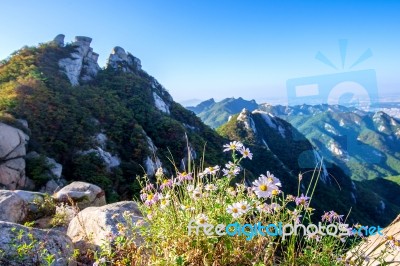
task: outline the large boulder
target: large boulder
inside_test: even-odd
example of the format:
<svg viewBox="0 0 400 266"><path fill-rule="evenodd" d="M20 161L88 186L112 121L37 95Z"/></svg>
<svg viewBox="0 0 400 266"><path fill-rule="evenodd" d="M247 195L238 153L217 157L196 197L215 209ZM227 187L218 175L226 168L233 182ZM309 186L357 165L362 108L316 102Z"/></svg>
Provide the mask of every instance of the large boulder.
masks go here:
<svg viewBox="0 0 400 266"><path fill-rule="evenodd" d="M99 187L95 185L88 183L84 182L76 181L64 187L53 195L53 197L56 201L61 202L69 203L70 200L77 204L78 207L82 210L85 208L92 206L102 206L106 204L105 196L105 192Z"/></svg>
<svg viewBox="0 0 400 266"><path fill-rule="evenodd" d="M76 265L73 258L74 248L73 244L70 238L64 234L58 231L48 230L44 230L26 227L18 224L0 221L0 250L4 252L0 252L0 265L17 266L22 265L26 266L45 265L49 264L45 261L46 257L54 256L52 266L71 266ZM22 250L18 250L18 248L23 246L27 247Z"/></svg>
<svg viewBox="0 0 400 266"><path fill-rule="evenodd" d="M5 190L0 190L0 221L4 221L17 223L23 221L27 217L28 213L28 206L24 199L19 196L15 193L11 191Z"/></svg>
<svg viewBox="0 0 400 266"><path fill-rule="evenodd" d="M21 190L16 190L12 192L17 195L24 200L26 205L28 209L28 213L27 218L30 221L34 219L37 219L54 214L56 209L55 204L52 203L54 202L49 201L45 202L46 200L46 194L38 192L29 191ZM53 200L52 198L48 198L49 200Z"/></svg>
<svg viewBox="0 0 400 266"><path fill-rule="evenodd" d="M388 226L382 230L383 235L376 234L368 237L364 239L361 243L348 252L347 259L357 264L353 265L366 265L370 266L381 265L400 265L400 215Z"/></svg>
<svg viewBox="0 0 400 266"><path fill-rule="evenodd" d="M123 201L99 207L89 207L77 214L70 223L66 234L72 239L76 248L80 248L81 253L90 248L98 248L106 242L110 243L119 233L118 224L123 225L126 229L130 223L135 223L143 218L136 204L131 201ZM137 245L141 242L140 238L137 238ZM133 233L129 230L124 233L131 234Z"/></svg>
<svg viewBox="0 0 400 266"><path fill-rule="evenodd" d="M48 181L45 186L42 187L40 191L47 194L51 195L57 192L63 187L66 185L67 181L64 179L52 179Z"/></svg>
<svg viewBox="0 0 400 266"><path fill-rule="evenodd" d="M25 146L29 138L24 132L16 128L10 126L0 122L0 187L11 190L25 187L27 182L27 178L25 176L25 161L23 158L26 154L26 150Z"/></svg>

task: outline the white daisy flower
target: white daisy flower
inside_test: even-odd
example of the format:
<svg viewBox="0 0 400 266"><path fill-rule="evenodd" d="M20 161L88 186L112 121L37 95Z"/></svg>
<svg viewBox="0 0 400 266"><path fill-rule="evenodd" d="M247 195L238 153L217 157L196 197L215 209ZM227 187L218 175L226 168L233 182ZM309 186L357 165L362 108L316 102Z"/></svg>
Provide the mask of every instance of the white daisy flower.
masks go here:
<svg viewBox="0 0 400 266"><path fill-rule="evenodd" d="M213 175L215 175L220 169L221 168L217 165L213 167L210 167L206 168L205 172L208 174Z"/></svg>
<svg viewBox="0 0 400 266"><path fill-rule="evenodd" d="M200 214L196 216L196 223L199 225L203 225L207 223L208 219L208 217L204 214Z"/></svg>
<svg viewBox="0 0 400 266"><path fill-rule="evenodd" d="M250 158L248 159L252 160L253 155L248 148L245 148L244 146L238 151L242 154L243 158Z"/></svg>
<svg viewBox="0 0 400 266"><path fill-rule="evenodd" d="M253 189L258 198L267 198L271 197L273 189L274 190L278 190L278 187L270 180L264 175L261 175L258 179L253 182Z"/></svg>
<svg viewBox="0 0 400 266"><path fill-rule="evenodd" d="M163 209L167 207L169 205L170 201L169 199L164 199L160 200L160 208Z"/></svg>
<svg viewBox="0 0 400 266"><path fill-rule="evenodd" d="M228 205L227 210L227 212L233 216L235 218L237 218L241 216L242 214L241 210L241 206L237 203L235 203L231 205Z"/></svg>
<svg viewBox="0 0 400 266"><path fill-rule="evenodd" d="M238 141L234 141L224 145L222 146L226 149L223 150L224 152L237 150L238 152L243 146L244 145L240 142Z"/></svg>
<svg viewBox="0 0 400 266"><path fill-rule="evenodd" d="M240 206L240 211L244 214L248 212L250 209L250 207L248 203L246 203L248 202L244 200L238 203L239 208Z"/></svg>
<svg viewBox="0 0 400 266"><path fill-rule="evenodd" d="M217 187L213 184L209 184L205 185L204 189L208 191L213 191L217 190Z"/></svg>
<svg viewBox="0 0 400 266"><path fill-rule="evenodd" d="M277 178L272 174L268 171L267 172L267 176L268 180L277 186L280 187L282 186L280 180Z"/></svg>
<svg viewBox="0 0 400 266"><path fill-rule="evenodd" d="M202 197L202 193L200 189L199 188L195 188L197 189L194 189L191 195L192 198L196 200L201 198Z"/></svg>

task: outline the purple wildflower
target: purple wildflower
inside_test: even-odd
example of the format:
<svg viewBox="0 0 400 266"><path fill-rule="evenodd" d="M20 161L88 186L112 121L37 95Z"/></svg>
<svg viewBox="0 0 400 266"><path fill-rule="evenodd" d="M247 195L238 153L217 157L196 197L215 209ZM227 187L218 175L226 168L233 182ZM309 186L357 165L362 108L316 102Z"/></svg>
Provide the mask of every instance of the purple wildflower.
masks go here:
<svg viewBox="0 0 400 266"><path fill-rule="evenodd" d="M305 197L303 193L302 192L301 197L297 197L295 198L295 202L297 206L300 205L304 205L302 206L307 207L309 203L308 202L308 201L310 198L306 196Z"/></svg>

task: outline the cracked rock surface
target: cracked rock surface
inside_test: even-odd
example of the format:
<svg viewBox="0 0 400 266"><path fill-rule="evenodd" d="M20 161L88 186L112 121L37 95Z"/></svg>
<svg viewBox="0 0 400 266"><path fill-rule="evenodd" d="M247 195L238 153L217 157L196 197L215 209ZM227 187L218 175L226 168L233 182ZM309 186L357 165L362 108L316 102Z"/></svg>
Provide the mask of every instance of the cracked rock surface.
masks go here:
<svg viewBox="0 0 400 266"><path fill-rule="evenodd" d="M0 187L7 189L12 190L25 187L27 180L25 176L25 162L24 157L26 154L26 150L25 145L28 140L28 136L22 131L18 129L2 123L0 123Z"/></svg>

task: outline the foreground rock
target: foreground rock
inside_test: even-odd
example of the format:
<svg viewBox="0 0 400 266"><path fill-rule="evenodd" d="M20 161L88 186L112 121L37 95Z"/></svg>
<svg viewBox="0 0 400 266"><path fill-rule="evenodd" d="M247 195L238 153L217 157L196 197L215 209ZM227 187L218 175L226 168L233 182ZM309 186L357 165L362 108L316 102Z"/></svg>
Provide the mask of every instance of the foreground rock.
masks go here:
<svg viewBox="0 0 400 266"><path fill-rule="evenodd" d="M361 260L357 261L355 265L366 265L370 266L375 265L386 265L386 263L389 265L400 265L400 214L390 225L383 230L383 236L378 235L374 235L367 238L366 237L366 241L357 246L348 253L348 259L353 260L357 257L361 258Z"/></svg>
<svg viewBox="0 0 400 266"><path fill-rule="evenodd" d="M35 219L37 219L54 214L55 210L55 207L51 208L52 204L47 204L46 207L40 206L44 204L44 203L46 199L46 194L38 192L29 191L21 190L15 190L13 192L24 200L26 205L28 208L28 213L27 218L29 221ZM52 200L51 198L48 199Z"/></svg>
<svg viewBox="0 0 400 266"><path fill-rule="evenodd" d="M134 223L143 218L135 202L127 201L123 201L99 207L89 207L79 213L70 223L68 229L67 234L72 240L76 248L80 249L81 253L90 248L95 249L108 242L108 243L119 234L118 226L119 222L124 227L128 227L128 223L124 216L131 220ZM131 234L133 233L128 231L127 234ZM137 243L140 243L139 237Z"/></svg>
<svg viewBox="0 0 400 266"><path fill-rule="evenodd" d="M27 217L28 213L28 206L24 199L19 196L15 193L11 191L4 190L0 190L0 221L14 222L15 223L21 222Z"/></svg>
<svg viewBox="0 0 400 266"><path fill-rule="evenodd" d="M6 189L12 190L14 189L26 187L27 179L25 176L25 161L23 158L26 154L26 150L25 146L29 138L24 132L18 129L2 123L0 123L0 187L2 186Z"/></svg>
<svg viewBox="0 0 400 266"><path fill-rule="evenodd" d="M104 191L99 187L95 185L89 183L77 181L70 184L66 186L56 193L53 196L56 201L61 202L69 203L70 199L75 203L76 203L81 210L88 207L95 206L102 206L106 204L105 195Z"/></svg>
<svg viewBox="0 0 400 266"><path fill-rule="evenodd" d="M51 266L62 266L67 265L72 266L77 264L73 260L73 255L74 247L70 238L60 232L56 231L43 230L34 228L29 228L18 224L6 222L0 222L0 250L5 251L0 254L0 265L6 265L13 266L22 265L26 266L43 265L48 265L44 258L48 255L54 255L54 262ZM20 247L24 245L30 246L21 251L17 252L17 247ZM13 246L11 243L17 244ZM17 238L17 235L22 236Z"/></svg>

